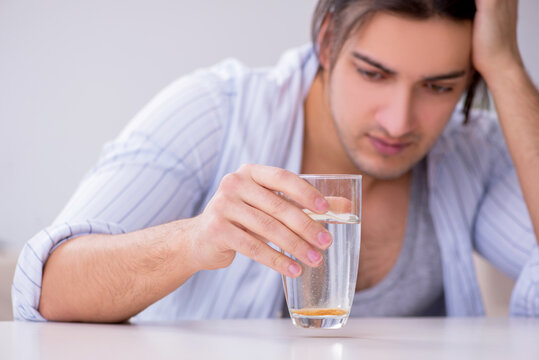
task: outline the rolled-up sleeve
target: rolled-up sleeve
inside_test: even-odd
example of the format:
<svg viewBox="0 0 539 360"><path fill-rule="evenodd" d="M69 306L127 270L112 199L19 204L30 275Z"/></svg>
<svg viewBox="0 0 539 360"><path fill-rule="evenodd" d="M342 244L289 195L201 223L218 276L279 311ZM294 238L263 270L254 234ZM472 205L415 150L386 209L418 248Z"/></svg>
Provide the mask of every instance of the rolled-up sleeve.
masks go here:
<svg viewBox="0 0 539 360"><path fill-rule="evenodd" d="M45 320L38 310L41 290L43 266L53 250L63 242L71 238L94 233L109 234L119 234L124 232L119 226L107 223L86 221L82 223L64 223L52 226L40 232L27 242L20 254L16 268L12 286L12 296L13 312L15 320L43 321Z"/></svg>
<svg viewBox="0 0 539 360"><path fill-rule="evenodd" d="M532 253L530 258L522 270L514 287L510 304L510 313L512 316L529 317L539 317L539 249L535 248Z"/></svg>
<svg viewBox="0 0 539 360"><path fill-rule="evenodd" d="M475 242L477 251L496 267L516 281L511 297L509 313L513 316L539 317L539 251L537 241L523 195L520 188L517 174L500 133L490 139L492 143L497 145L492 152L491 163L492 172L488 175L488 185L477 213L475 228Z"/></svg>

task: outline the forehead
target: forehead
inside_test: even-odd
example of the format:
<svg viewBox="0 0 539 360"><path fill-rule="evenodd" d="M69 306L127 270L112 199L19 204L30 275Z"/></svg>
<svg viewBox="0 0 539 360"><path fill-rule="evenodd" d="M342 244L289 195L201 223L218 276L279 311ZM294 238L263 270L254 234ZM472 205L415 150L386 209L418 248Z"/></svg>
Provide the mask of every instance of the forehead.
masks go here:
<svg viewBox="0 0 539 360"><path fill-rule="evenodd" d="M399 72L405 72L418 76L435 74L458 70L465 70L470 66L471 56L472 21L454 21L446 18L436 17L420 20L380 12L375 14L364 23L358 31L351 35L345 44L343 50L347 52L356 50L380 62L389 68Z"/></svg>

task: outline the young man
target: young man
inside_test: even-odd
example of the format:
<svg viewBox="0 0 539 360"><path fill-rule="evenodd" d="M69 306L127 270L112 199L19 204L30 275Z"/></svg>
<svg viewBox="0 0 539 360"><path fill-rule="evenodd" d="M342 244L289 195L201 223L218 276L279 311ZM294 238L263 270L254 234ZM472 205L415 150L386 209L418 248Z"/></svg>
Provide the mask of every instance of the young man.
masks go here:
<svg viewBox="0 0 539 360"><path fill-rule="evenodd" d="M132 318L151 320L279 316L284 303L280 274L300 276L299 264L271 248L270 243L284 249L312 267L320 265L320 251L332 245L330 235L301 211L274 193L281 190L304 207L323 214L328 203L295 173L358 173L364 175L363 230L357 289L352 315L432 315L471 316L484 314L471 257L473 248L517 280L510 308L512 315L539 316L539 251L537 242L539 227L539 94L523 68L516 42L517 1L495 0L460 1L402 0L320 1L315 12L313 45L287 53L273 71L251 71L232 61L178 80L142 111L114 142L106 147L103 157L52 226L33 237L21 253L13 286L14 311L16 319L115 322ZM457 103L465 91L471 99L478 76L479 71L493 95L501 128L487 113L469 113L470 102L465 100L464 117Z"/></svg>

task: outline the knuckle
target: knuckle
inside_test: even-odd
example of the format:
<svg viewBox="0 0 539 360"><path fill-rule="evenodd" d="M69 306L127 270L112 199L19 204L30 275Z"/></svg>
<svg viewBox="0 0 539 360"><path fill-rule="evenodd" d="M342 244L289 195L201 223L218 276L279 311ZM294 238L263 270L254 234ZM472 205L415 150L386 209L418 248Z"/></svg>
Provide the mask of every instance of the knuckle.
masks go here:
<svg viewBox="0 0 539 360"><path fill-rule="evenodd" d="M268 203L274 215L282 215L286 213L289 205L284 199L276 195L272 195L268 200Z"/></svg>
<svg viewBox="0 0 539 360"><path fill-rule="evenodd" d="M279 269L283 267L282 264L283 263L282 259L282 255L278 254L280 253L275 253L271 256L270 263L270 267L272 267L274 269Z"/></svg>
<svg viewBox="0 0 539 360"><path fill-rule="evenodd" d="M271 233L277 231L278 228L278 224L276 220L269 216L258 215L258 220L263 230L267 233Z"/></svg>
<svg viewBox="0 0 539 360"><path fill-rule="evenodd" d="M302 244L300 239L296 237L293 237L287 244L290 251L289 252L293 254L297 254L296 253L300 247L301 243Z"/></svg>
<svg viewBox="0 0 539 360"><path fill-rule="evenodd" d="M314 233L317 229L317 223L307 216L304 216L304 218L302 226L302 233L305 234L311 234L311 232Z"/></svg>
<svg viewBox="0 0 539 360"><path fill-rule="evenodd" d="M248 246L248 256L253 259L258 259L260 256L262 252L262 248L263 244L261 242L257 241L252 241Z"/></svg>
<svg viewBox="0 0 539 360"><path fill-rule="evenodd" d="M285 169L279 168L275 168L275 177L284 181L286 181L290 179L293 175L292 173Z"/></svg>
<svg viewBox="0 0 539 360"><path fill-rule="evenodd" d="M222 191L227 192L233 192L237 190L240 185L241 181L241 176L237 173L230 173L228 174L227 174L222 178L220 188L221 186Z"/></svg>
<svg viewBox="0 0 539 360"><path fill-rule="evenodd" d="M254 166L253 164L245 163L246 164L242 164L239 169L238 172L242 173L246 173L250 174L253 170Z"/></svg>

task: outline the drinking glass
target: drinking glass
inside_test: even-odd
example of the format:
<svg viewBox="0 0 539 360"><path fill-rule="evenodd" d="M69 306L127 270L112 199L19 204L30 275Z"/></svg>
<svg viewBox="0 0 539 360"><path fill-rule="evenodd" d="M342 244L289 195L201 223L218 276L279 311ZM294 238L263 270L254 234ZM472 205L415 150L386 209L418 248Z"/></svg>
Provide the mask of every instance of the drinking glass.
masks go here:
<svg viewBox="0 0 539 360"><path fill-rule="evenodd" d="M316 214L306 209L303 209L312 219L321 223L332 234L333 242L327 250L322 251L323 261L321 265L314 268L302 263L292 255L281 250L285 254L299 263L302 268L302 274L297 278L291 278L283 275L283 282L287 304L293 324L298 327L305 328L315 328L336 329L345 325L349 315L355 291L357 277L361 237L361 175L299 175L305 180L319 190L329 203L329 208L326 214Z"/></svg>

